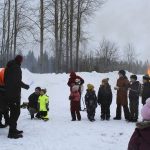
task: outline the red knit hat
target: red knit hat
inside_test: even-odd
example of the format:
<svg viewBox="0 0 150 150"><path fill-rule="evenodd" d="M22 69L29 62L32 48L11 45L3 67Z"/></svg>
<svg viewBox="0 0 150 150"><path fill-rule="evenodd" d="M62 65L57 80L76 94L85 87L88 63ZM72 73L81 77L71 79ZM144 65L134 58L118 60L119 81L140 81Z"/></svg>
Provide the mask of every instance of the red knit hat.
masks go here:
<svg viewBox="0 0 150 150"><path fill-rule="evenodd" d="M76 77L76 73L72 71L70 74L70 77Z"/></svg>
<svg viewBox="0 0 150 150"><path fill-rule="evenodd" d="M15 58L15 61L20 64L23 62L23 56L19 55L18 54Z"/></svg>

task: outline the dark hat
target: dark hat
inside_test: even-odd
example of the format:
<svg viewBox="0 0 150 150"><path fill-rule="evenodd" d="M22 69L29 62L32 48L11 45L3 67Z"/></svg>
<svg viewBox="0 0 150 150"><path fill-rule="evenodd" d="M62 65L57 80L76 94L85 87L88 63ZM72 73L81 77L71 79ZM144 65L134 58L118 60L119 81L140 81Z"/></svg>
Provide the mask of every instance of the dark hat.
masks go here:
<svg viewBox="0 0 150 150"><path fill-rule="evenodd" d="M131 75L130 78L133 79L137 80L137 76L135 75Z"/></svg>
<svg viewBox="0 0 150 150"><path fill-rule="evenodd" d="M36 87L35 90L37 90L41 91L41 88L40 87Z"/></svg>
<svg viewBox="0 0 150 150"><path fill-rule="evenodd" d="M40 90L44 92L45 95L47 93L47 89L42 89Z"/></svg>
<svg viewBox="0 0 150 150"><path fill-rule="evenodd" d="M15 58L15 61L19 64L21 64L23 60L23 56L19 55L18 54Z"/></svg>
<svg viewBox="0 0 150 150"><path fill-rule="evenodd" d="M72 71L70 74L70 77L76 77L76 73Z"/></svg>
<svg viewBox="0 0 150 150"><path fill-rule="evenodd" d="M143 78L143 80L145 80L149 81L150 80L150 76L148 75L144 75Z"/></svg>
<svg viewBox="0 0 150 150"><path fill-rule="evenodd" d="M119 74L122 74L124 77L126 74L125 70L121 70L120 69Z"/></svg>

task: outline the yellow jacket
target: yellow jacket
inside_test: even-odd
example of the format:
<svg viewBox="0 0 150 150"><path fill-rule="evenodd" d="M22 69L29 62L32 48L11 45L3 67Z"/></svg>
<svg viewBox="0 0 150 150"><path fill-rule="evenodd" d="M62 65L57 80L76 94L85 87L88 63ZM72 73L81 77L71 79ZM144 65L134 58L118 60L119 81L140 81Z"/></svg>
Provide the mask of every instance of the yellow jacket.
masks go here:
<svg viewBox="0 0 150 150"><path fill-rule="evenodd" d="M43 95L39 96L38 102L39 104L39 111L48 111L49 97L46 95L41 96Z"/></svg>

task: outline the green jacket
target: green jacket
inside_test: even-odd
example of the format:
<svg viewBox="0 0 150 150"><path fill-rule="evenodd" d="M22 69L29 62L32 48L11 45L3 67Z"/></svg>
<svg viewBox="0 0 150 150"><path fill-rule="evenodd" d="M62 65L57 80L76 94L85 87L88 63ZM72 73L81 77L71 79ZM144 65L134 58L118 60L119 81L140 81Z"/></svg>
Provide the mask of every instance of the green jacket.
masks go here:
<svg viewBox="0 0 150 150"><path fill-rule="evenodd" d="M39 104L39 111L48 111L49 97L46 95L42 95L44 96L39 96L38 102Z"/></svg>

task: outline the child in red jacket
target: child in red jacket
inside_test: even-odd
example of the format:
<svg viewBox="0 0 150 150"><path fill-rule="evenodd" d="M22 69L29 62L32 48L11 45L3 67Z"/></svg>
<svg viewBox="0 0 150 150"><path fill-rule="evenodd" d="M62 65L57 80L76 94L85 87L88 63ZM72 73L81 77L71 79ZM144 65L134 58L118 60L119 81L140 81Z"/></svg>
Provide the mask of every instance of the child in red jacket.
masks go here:
<svg viewBox="0 0 150 150"><path fill-rule="evenodd" d="M79 86L78 85L74 85L72 88L71 93L69 98L71 101L71 111L72 121L76 121L76 116L79 121L81 120L80 109L80 99Z"/></svg>

